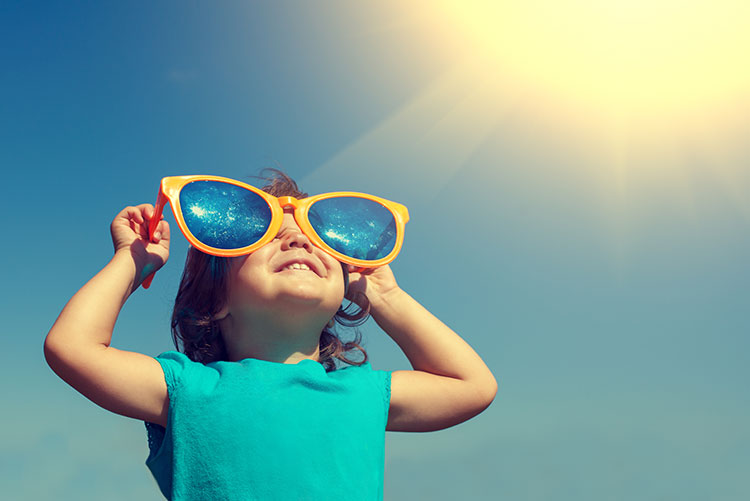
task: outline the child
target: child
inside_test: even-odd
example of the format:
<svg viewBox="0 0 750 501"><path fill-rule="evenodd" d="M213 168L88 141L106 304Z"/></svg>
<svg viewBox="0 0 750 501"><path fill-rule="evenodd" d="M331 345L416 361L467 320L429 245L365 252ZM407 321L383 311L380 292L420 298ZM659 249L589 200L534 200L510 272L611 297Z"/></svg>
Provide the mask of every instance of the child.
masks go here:
<svg viewBox="0 0 750 501"><path fill-rule="evenodd" d="M403 226L391 201L388 212L376 205L390 220L390 240L381 254L360 254L333 230L315 233L308 225L323 225L310 208L305 217L293 209L307 197L285 173L275 170L276 177L260 191L223 178L204 179L205 185L237 197L226 208L206 190L184 188L203 185L180 178L165 178L156 210L148 204L124 208L110 225L115 251L113 259L68 302L47 336L43 351L51 370L89 399L110 411L145 422L150 451L146 462L166 499L383 499L385 431L436 431L466 421L489 407L497 391L496 380L478 355L461 338L399 287L386 261L394 259L403 238ZM160 212L168 196L177 220L191 244L172 316L173 339L182 341L183 351L167 351L155 358L109 346L116 318L128 297L169 259L170 228ZM359 342L342 343L334 331L335 322L350 326L364 322L368 313L405 353L414 370L387 371L373 370ZM363 219L352 207L342 210L330 205L326 210L338 218ZM267 216L257 236L247 236L260 215ZM352 315L340 307L345 298L361 309ZM343 200L371 205L373 196ZM355 349L364 356L359 362L346 355ZM168 179L180 184L173 193L169 192ZM319 233L341 239L321 241ZM211 202L200 206L193 201L206 198ZM349 365L337 369L336 360Z"/></svg>

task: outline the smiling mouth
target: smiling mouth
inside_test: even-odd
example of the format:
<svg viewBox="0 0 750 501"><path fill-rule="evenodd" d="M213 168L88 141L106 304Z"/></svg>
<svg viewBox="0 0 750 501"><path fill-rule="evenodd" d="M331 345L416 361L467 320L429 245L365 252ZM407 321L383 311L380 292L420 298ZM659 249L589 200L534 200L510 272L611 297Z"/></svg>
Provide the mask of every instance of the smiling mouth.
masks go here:
<svg viewBox="0 0 750 501"><path fill-rule="evenodd" d="M307 271L312 273L318 276L318 272L313 267L310 263L303 262L295 261L291 262L277 272L298 272Z"/></svg>
<svg viewBox="0 0 750 501"><path fill-rule="evenodd" d="M315 277L318 277L317 273L309 267L305 265L301 266L295 263L294 265L290 265L285 267L278 271L278 273L287 273L294 274L300 277L308 276L310 274Z"/></svg>
<svg viewBox="0 0 750 501"><path fill-rule="evenodd" d="M286 280L299 281L304 281L302 282L313 281L319 279L319 276L315 272L310 270L292 269L284 269L278 272L281 274L287 276Z"/></svg>

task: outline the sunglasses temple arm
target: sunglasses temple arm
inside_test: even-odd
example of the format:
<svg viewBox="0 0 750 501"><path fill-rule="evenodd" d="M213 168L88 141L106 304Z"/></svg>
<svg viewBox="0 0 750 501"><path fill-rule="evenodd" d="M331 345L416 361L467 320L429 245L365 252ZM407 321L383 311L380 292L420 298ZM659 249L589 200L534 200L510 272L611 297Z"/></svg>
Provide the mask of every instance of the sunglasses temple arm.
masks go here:
<svg viewBox="0 0 750 501"><path fill-rule="evenodd" d="M152 217L149 222L148 235L149 241L150 243L161 219L162 213L167 201L167 198L160 188L153 216ZM156 272L154 271L145 278L141 284L144 289L148 289L150 286Z"/></svg>

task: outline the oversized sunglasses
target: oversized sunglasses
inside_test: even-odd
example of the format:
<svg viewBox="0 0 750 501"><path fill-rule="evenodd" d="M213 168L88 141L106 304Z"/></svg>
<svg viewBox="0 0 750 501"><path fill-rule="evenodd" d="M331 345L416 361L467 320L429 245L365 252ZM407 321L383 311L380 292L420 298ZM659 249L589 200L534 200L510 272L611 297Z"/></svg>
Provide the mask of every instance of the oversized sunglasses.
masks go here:
<svg viewBox="0 0 750 501"><path fill-rule="evenodd" d="M300 199L289 196L276 197L248 184L227 178L208 175L169 176L162 179L154 213L149 226L149 240L153 236L165 206L169 202L179 228L193 247L207 254L216 256L231 257L249 254L274 239L283 223L284 207L294 207L294 221L313 244L343 263L357 266L359 271L384 265L394 260L403 243L405 225L409 220L408 210L404 205L368 194L355 192L331 192ZM153 278L153 273L141 284L148 289Z"/></svg>

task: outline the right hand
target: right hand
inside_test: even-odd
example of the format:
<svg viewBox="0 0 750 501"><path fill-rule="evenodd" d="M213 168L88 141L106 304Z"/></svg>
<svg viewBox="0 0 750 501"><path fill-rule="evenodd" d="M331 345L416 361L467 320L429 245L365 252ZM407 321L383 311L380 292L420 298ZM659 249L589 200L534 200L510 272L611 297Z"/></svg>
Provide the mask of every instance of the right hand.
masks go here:
<svg viewBox="0 0 750 501"><path fill-rule="evenodd" d="M124 208L114 219L111 224L110 229L115 252L129 251L139 269L143 272L137 283L139 283L151 273L156 271L166 263L169 253L170 232L168 223L162 217L151 240L148 235L149 222L154 215L154 207L150 204L142 204L135 207L131 206Z"/></svg>

